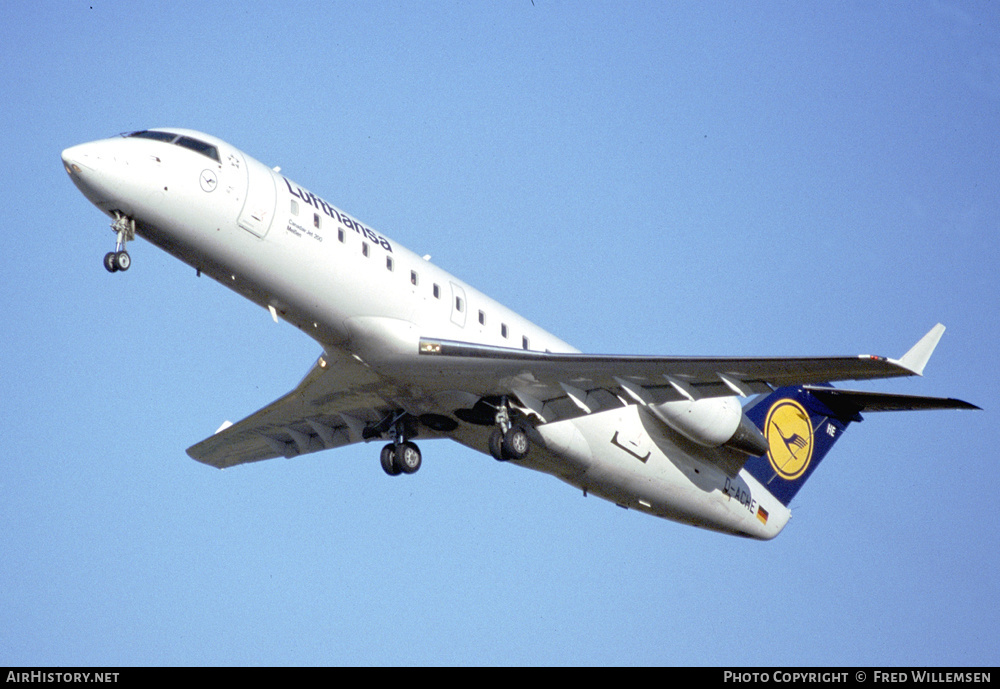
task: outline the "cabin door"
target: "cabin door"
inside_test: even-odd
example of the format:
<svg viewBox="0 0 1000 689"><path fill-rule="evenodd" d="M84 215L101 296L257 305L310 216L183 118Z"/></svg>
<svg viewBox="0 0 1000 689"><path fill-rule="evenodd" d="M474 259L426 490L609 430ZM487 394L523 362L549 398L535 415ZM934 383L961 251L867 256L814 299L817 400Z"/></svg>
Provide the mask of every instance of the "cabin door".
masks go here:
<svg viewBox="0 0 1000 689"><path fill-rule="evenodd" d="M244 166L247 176L247 191L245 201L239 217L239 226L259 237L264 237L270 228L274 214L276 202L276 190L274 176L270 170L257 161L244 159Z"/></svg>

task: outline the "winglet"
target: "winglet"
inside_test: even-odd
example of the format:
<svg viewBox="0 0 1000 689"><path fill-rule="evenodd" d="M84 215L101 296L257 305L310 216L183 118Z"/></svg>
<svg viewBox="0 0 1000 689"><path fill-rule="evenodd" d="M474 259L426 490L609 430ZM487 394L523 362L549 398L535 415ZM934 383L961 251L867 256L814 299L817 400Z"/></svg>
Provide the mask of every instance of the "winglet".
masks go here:
<svg viewBox="0 0 1000 689"><path fill-rule="evenodd" d="M900 365L908 369L917 375L922 375L924 369L945 330L945 326L938 323L922 338L896 362Z"/></svg>

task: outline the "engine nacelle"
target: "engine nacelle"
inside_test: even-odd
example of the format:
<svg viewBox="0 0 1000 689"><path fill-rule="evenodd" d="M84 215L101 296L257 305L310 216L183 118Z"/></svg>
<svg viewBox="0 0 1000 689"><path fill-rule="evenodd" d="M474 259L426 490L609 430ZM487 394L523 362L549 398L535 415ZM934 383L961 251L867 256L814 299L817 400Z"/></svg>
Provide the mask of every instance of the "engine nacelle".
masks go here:
<svg viewBox="0 0 1000 689"><path fill-rule="evenodd" d="M672 429L694 442L705 447L717 447L724 446L754 456L760 456L768 450L767 441L755 424L746 417L738 398L731 396L667 402L648 406L651 412Z"/></svg>

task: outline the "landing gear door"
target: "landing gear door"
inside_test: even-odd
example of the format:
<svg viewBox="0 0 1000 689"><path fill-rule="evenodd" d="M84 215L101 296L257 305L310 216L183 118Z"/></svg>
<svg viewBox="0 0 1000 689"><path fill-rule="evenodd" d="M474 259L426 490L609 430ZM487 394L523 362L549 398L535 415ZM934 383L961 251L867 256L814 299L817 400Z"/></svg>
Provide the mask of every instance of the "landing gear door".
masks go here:
<svg viewBox="0 0 1000 689"><path fill-rule="evenodd" d="M238 225L244 229L259 237L264 237L270 228L274 214L276 202L276 190L274 177L270 169L253 159L244 158L244 166L247 176L247 191L244 204L239 216Z"/></svg>

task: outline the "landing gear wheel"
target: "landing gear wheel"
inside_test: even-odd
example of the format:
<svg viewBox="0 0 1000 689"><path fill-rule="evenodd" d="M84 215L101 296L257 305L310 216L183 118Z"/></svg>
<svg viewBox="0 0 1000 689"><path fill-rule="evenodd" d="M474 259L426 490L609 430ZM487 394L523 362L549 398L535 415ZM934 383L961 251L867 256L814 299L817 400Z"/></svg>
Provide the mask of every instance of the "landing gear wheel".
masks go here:
<svg viewBox="0 0 1000 689"><path fill-rule="evenodd" d="M491 455L498 461L505 461L507 457L504 457L502 446L503 438L503 434L499 428L495 428L490 434L488 440L488 447Z"/></svg>
<svg viewBox="0 0 1000 689"><path fill-rule="evenodd" d="M388 475L393 476L399 475L402 471L395 465L395 445L391 443L383 447L380 454L380 460L382 468Z"/></svg>
<svg viewBox="0 0 1000 689"><path fill-rule="evenodd" d="M513 425L503 436L501 447L502 451L506 459L520 460L526 457L530 449L530 441L524 428L519 425Z"/></svg>
<svg viewBox="0 0 1000 689"><path fill-rule="evenodd" d="M401 471L408 474L413 474L420 468L422 460L420 452L416 444L409 442L404 442L395 447L394 465Z"/></svg>
<svg viewBox="0 0 1000 689"><path fill-rule="evenodd" d="M129 269L131 262L130 256L126 251L122 250L114 254L114 262L117 270L122 271L126 271Z"/></svg>
<svg viewBox="0 0 1000 689"><path fill-rule="evenodd" d="M127 271L132 263L130 257L125 249L128 242L134 240L136 225L135 220L124 215L119 211L115 211L115 219L111 226L112 231L117 235L116 250L105 255L104 260L104 266L110 272Z"/></svg>
<svg viewBox="0 0 1000 689"><path fill-rule="evenodd" d="M530 448L530 441L524 428L519 425L514 425L505 434L498 428L494 429L489 436L488 443L490 454L499 461L518 460L523 459L528 455Z"/></svg>

